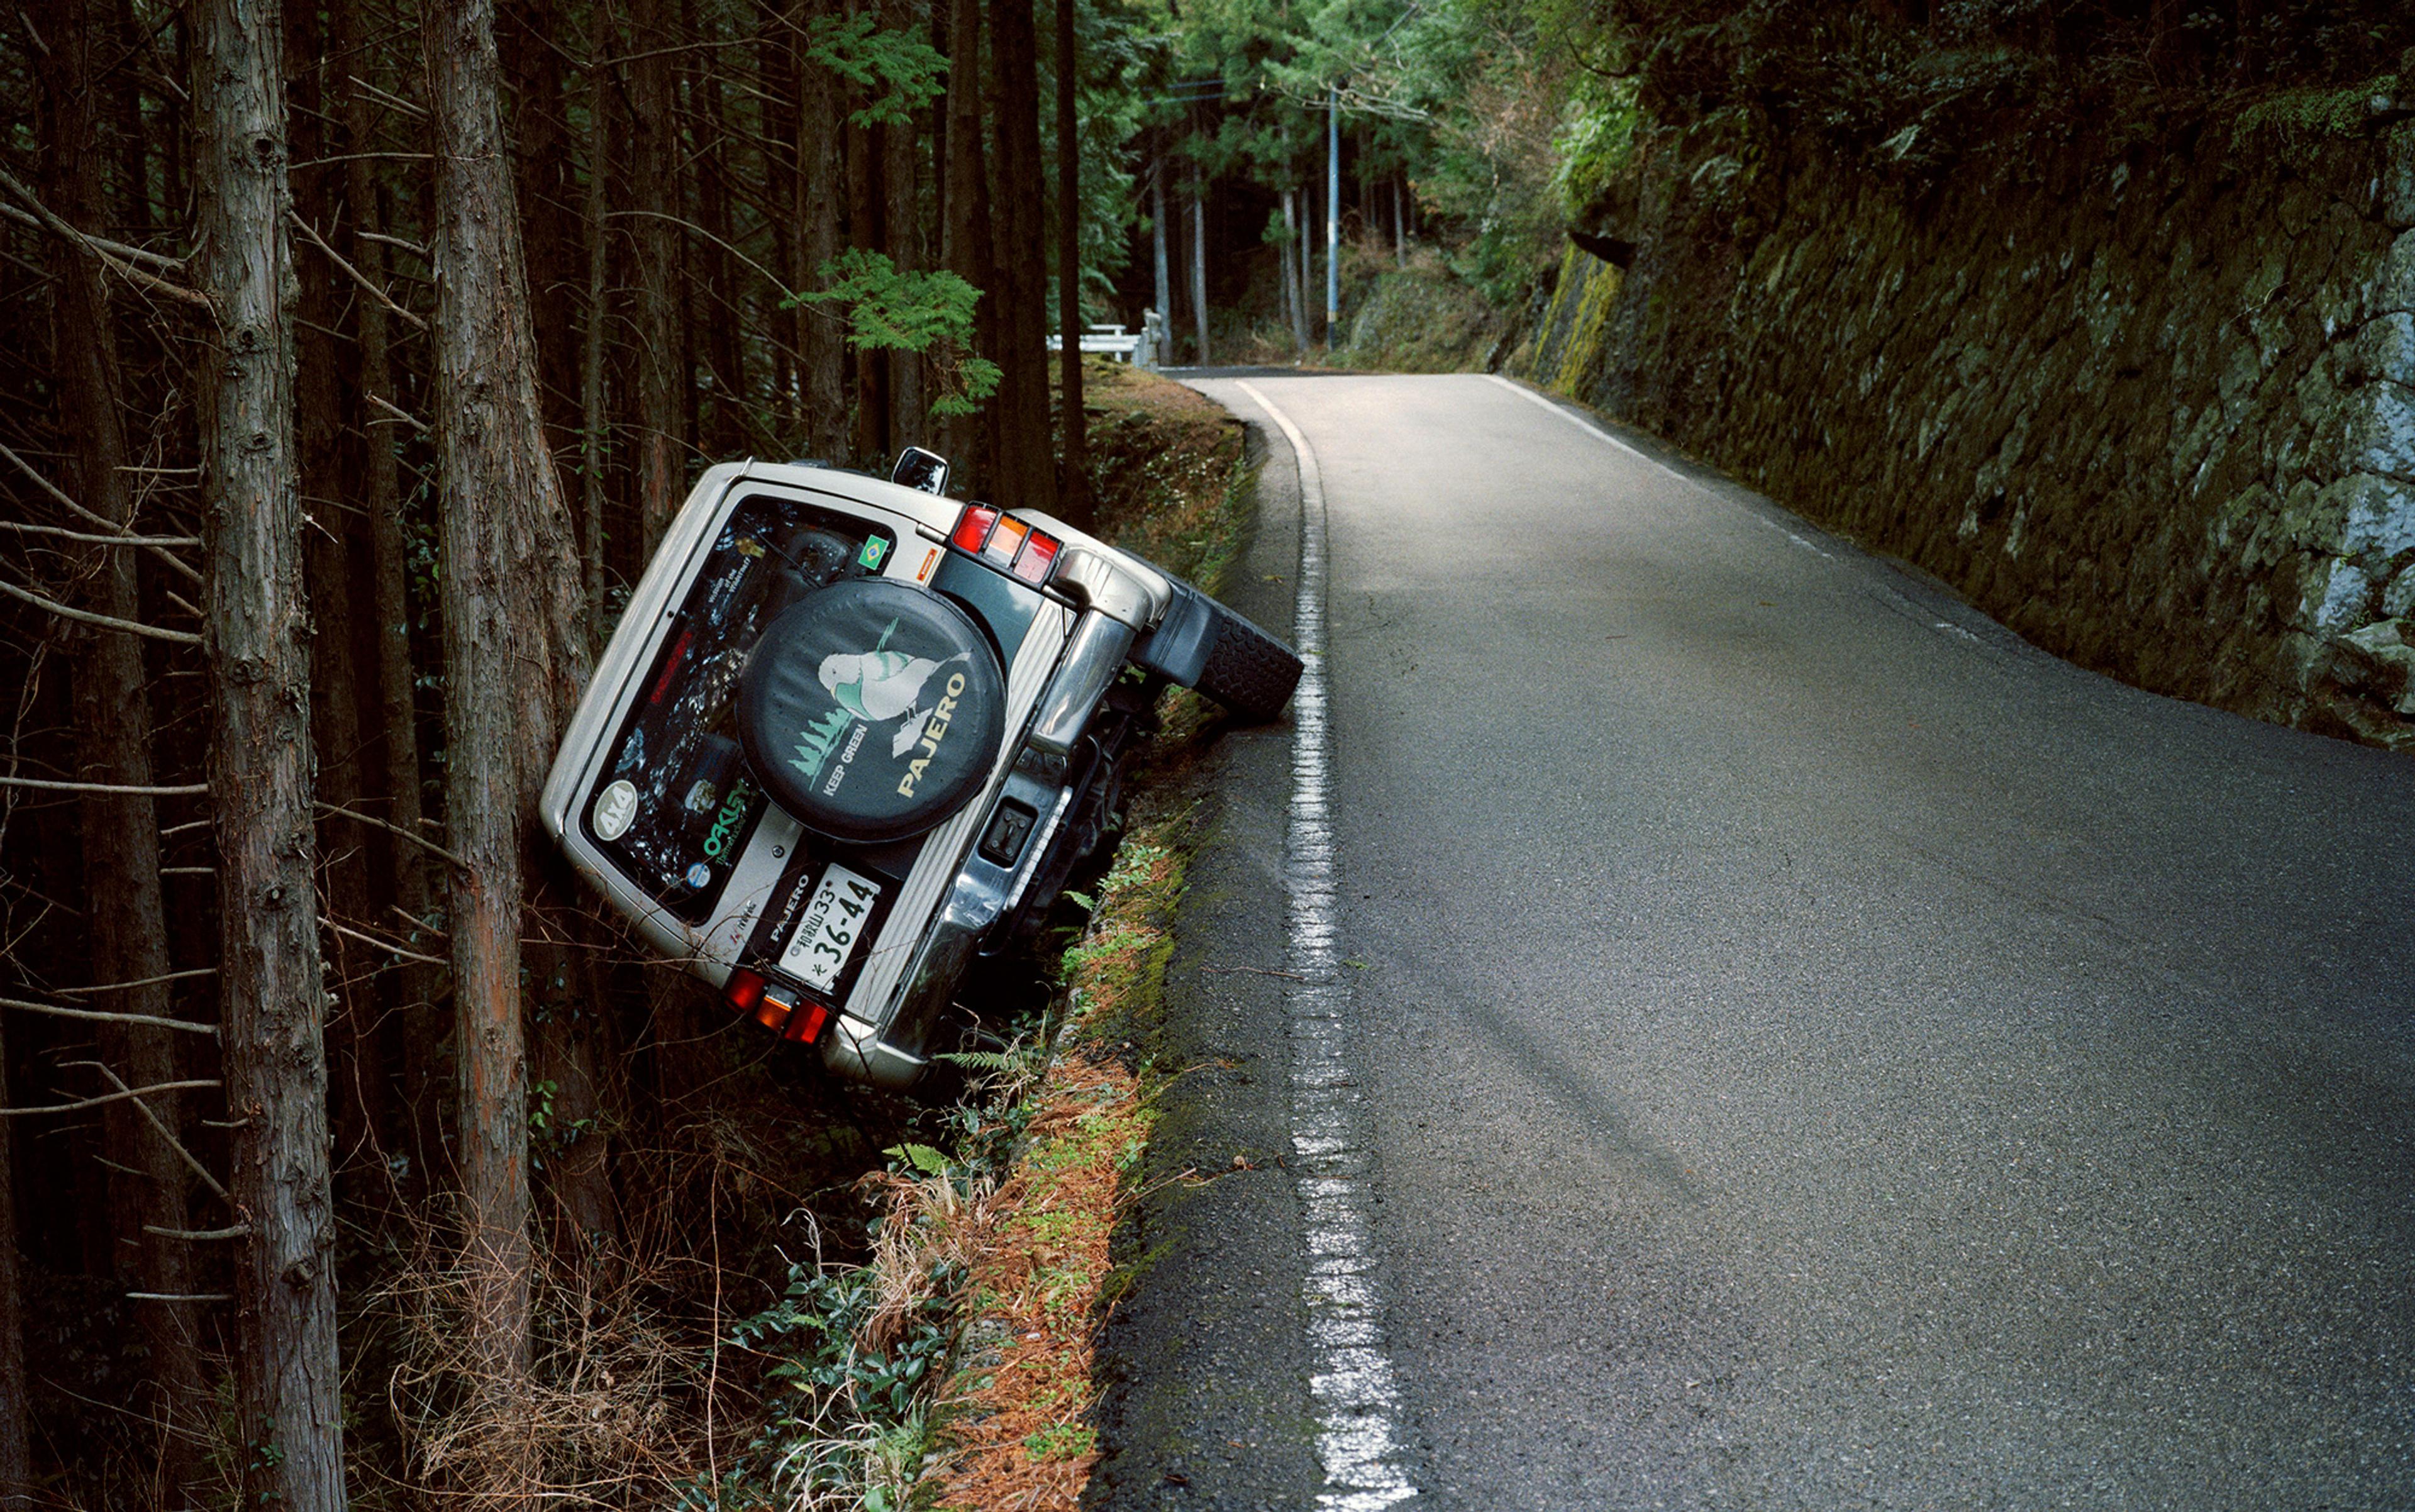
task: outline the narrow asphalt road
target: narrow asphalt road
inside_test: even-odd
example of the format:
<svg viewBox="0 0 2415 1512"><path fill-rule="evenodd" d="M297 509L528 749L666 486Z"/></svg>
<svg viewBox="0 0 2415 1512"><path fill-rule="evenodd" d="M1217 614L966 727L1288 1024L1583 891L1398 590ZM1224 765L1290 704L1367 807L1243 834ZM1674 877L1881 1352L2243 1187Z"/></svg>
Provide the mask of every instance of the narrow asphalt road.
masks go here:
<svg viewBox="0 0 2415 1512"><path fill-rule="evenodd" d="M1497 380L1263 377L1199 385L1252 421L1279 408L1309 443L1329 521L1330 818L1372 1269L1411 1506L2405 1508L2415 1505L2415 761L2145 695L2044 656L1946 593L1686 464L1657 462ZM1296 1480L1224 1496L1197 1460L1153 1477L1147 1445L1121 1445L1119 1505L1304 1505ZM1313 1340L1255 1350L1295 1424L1315 1417L1298 1379L1321 1369ZM1303 1265L1297 1230L1247 1262L1278 1315ZM1298 1213L1302 1198L1269 1181L1256 1213ZM1268 1108L1288 1097L1274 1068L1256 1082Z"/></svg>

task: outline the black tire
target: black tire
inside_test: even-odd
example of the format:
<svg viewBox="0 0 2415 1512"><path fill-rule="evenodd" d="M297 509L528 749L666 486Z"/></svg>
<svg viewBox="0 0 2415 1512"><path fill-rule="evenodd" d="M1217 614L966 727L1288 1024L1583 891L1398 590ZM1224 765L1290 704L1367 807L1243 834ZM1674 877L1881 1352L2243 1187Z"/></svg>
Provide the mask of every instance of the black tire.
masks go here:
<svg viewBox="0 0 2415 1512"><path fill-rule="evenodd" d="M1275 719L1288 701L1303 672L1303 663L1297 653L1238 614L1212 599L1208 601L1216 623L1207 660L1193 686L1196 690L1242 718L1262 722Z"/></svg>

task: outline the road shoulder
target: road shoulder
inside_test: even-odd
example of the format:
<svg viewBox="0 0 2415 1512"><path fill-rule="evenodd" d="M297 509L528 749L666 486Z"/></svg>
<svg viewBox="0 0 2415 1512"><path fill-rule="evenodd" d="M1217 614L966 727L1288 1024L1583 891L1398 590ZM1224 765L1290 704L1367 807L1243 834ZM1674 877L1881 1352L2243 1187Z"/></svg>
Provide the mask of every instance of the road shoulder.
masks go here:
<svg viewBox="0 0 2415 1512"><path fill-rule="evenodd" d="M1197 853L1192 859L1159 1013L1135 1049L1147 1065L1158 1116L1133 1200L1113 1243L1123 1293L1100 1339L1098 1422L1103 1454L1084 1504L1094 1508L1298 1506L1312 1503L1319 1481L1306 1389L1308 1367L1300 1301L1306 1264L1292 1182L1281 1163L1289 1144L1286 1013L1281 972L1284 939L1283 843L1292 735L1288 723L1225 730L1195 769ZM1300 531L1298 475L1289 446L1252 421L1249 455L1257 467L1256 522L1219 596L1261 624L1288 636Z"/></svg>

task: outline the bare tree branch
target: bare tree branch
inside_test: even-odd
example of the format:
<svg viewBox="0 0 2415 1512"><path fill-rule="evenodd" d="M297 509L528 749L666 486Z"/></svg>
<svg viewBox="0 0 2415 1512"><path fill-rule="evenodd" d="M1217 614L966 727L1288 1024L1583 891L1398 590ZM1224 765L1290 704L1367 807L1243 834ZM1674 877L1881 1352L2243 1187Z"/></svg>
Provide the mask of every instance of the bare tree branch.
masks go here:
<svg viewBox="0 0 2415 1512"><path fill-rule="evenodd" d="M441 966L451 965L443 959L421 953L339 923L322 915L321 922L336 933L380 950L412 960Z"/></svg>
<svg viewBox="0 0 2415 1512"><path fill-rule="evenodd" d="M427 424L380 396L373 394L364 394L364 397L371 404L386 412L400 421L409 425L419 432L426 433L429 428Z"/></svg>
<svg viewBox="0 0 2415 1512"><path fill-rule="evenodd" d="M217 975L217 967L211 966L175 971L138 981L54 989L54 996L95 996L155 985L178 981Z"/></svg>
<svg viewBox="0 0 2415 1512"><path fill-rule="evenodd" d="M217 1037L219 1031L217 1025L154 1015L81 1009L9 997L0 997L0 1007L65 1018L165 1027Z"/></svg>
<svg viewBox="0 0 2415 1512"><path fill-rule="evenodd" d="M176 631L77 609L0 579L0 591L68 620L176 644L200 645L202 638L199 634Z"/></svg>
<svg viewBox="0 0 2415 1512"><path fill-rule="evenodd" d="M117 256L93 238L52 213L29 188L4 171L0 171L0 185L21 199L44 227L85 249L113 270L133 282L166 294L181 302L215 313L215 307L207 296L195 290L146 272L123 257Z"/></svg>
<svg viewBox="0 0 2415 1512"><path fill-rule="evenodd" d="M96 247L120 258L150 263L170 271L183 271L184 260L87 233L82 238ZM30 227L48 229L40 217L16 206L0 203L0 216Z"/></svg>
<svg viewBox="0 0 2415 1512"><path fill-rule="evenodd" d="M217 1089L222 1085L218 1079L195 1079L161 1083L120 1092L116 1092L64 1104L21 1108L0 1108L0 1117L19 1116L78 1111L161 1092L190 1089Z"/></svg>
<svg viewBox="0 0 2415 1512"><path fill-rule="evenodd" d="M643 217L664 220L712 242L737 258L772 284L784 300L798 297L781 279L742 250L705 228L679 217L657 211L642 209L629 209L611 212L609 218Z"/></svg>
<svg viewBox="0 0 2415 1512"><path fill-rule="evenodd" d="M253 1232L248 1224L237 1224L226 1228L211 1230L182 1230L145 1225L145 1232L167 1237L194 1241L233 1240L247 1237Z"/></svg>
<svg viewBox="0 0 2415 1512"><path fill-rule="evenodd" d="M89 1066L98 1070L114 1087L132 1096L136 1109L192 1172L223 1202L231 1207L234 1205L227 1190L181 1143L164 1122L137 1096L128 1091L124 1083L107 1065L97 1060L67 1063L75 1066Z"/></svg>
<svg viewBox="0 0 2415 1512"><path fill-rule="evenodd" d="M290 210L286 217L341 271L354 281L362 290L415 328L424 332L428 328L423 318L394 301L386 292L374 284L332 247L308 221Z"/></svg>
<svg viewBox="0 0 2415 1512"><path fill-rule="evenodd" d="M98 784L0 776L0 786L69 792L94 792L135 796L167 797L205 795L209 790L206 784L159 786Z"/></svg>
<svg viewBox="0 0 2415 1512"><path fill-rule="evenodd" d="M105 527L121 536L133 533L123 526L83 506L52 484L22 457L4 444L0 444L0 457L4 457L53 500L74 515L91 523ZM161 561L197 584L202 580L200 571L165 550L152 546L146 548Z"/></svg>
<svg viewBox="0 0 2415 1512"><path fill-rule="evenodd" d="M158 536L103 535L76 531L58 527L14 521L0 521L0 529L60 537L79 543L151 547L193 546L201 545L201 538L194 536Z"/></svg>
<svg viewBox="0 0 2415 1512"><path fill-rule="evenodd" d="M322 812L376 827L412 842L457 866L467 868L469 863L453 851L428 838L377 817L321 801L317 805Z"/></svg>

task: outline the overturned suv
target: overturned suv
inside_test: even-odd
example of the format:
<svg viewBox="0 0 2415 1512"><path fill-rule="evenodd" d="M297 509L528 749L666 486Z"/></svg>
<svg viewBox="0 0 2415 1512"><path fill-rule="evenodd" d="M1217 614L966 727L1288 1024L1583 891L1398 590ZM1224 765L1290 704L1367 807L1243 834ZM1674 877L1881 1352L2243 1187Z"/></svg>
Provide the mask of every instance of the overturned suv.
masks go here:
<svg viewBox="0 0 2415 1512"><path fill-rule="evenodd" d="M733 1009L789 1040L814 1043L837 1073L888 1088L910 1087L960 1023L954 990L969 966L1036 927L1078 863L1112 824L1119 762L1148 726L1157 692L1168 682L1195 688L1244 718L1273 718L1301 671L1296 653L1185 581L1047 516L944 499L945 463L910 449L891 481L806 465L725 464L704 474L644 573L560 750L542 798L542 817L578 869L658 951L720 989Z"/></svg>

